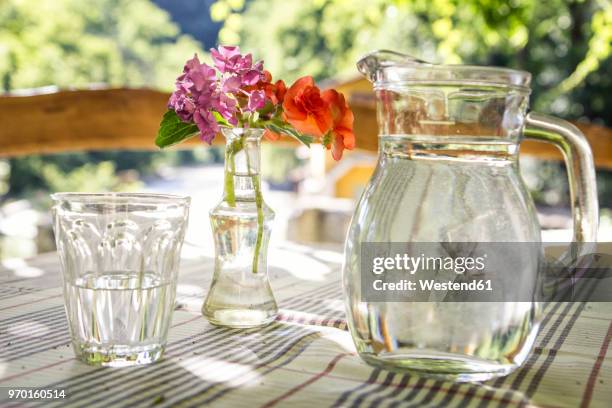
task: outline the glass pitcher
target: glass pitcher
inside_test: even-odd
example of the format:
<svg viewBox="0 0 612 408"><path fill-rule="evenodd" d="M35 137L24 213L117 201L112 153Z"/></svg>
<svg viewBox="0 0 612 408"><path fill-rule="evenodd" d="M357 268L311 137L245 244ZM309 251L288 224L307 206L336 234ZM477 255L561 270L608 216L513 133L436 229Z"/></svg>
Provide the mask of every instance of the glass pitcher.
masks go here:
<svg viewBox="0 0 612 408"><path fill-rule="evenodd" d="M461 380L482 380L508 374L523 363L532 347L539 324L539 307L537 301L497 302L415 302L367 301L362 291L362 247L364 243L467 242L516 242L539 243L541 239L535 208L519 173L518 155L520 142L526 138L552 143L562 151L568 171L574 224L574 240L578 243L595 242L598 214L594 166L589 144L577 128L563 120L527 111L529 94L530 73L502 68L458 65L433 65L392 51L377 51L363 57L357 64L359 70L373 83L376 94L379 132L379 157L377 167L356 208L346 240L343 280L349 327L359 355L368 363L389 368L403 368L440 377ZM524 285L536 287L536 271L516 267L511 278Z"/></svg>

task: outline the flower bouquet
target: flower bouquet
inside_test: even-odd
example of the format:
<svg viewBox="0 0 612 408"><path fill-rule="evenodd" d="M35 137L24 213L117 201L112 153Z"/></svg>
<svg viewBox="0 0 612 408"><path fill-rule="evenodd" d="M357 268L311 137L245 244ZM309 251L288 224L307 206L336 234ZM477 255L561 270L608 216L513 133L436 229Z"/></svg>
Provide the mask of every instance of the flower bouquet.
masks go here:
<svg viewBox="0 0 612 408"><path fill-rule="evenodd" d="M269 236L269 225L274 215L262 198L259 167L261 138L276 141L283 135L293 138L306 145L316 142L330 150L334 159L339 161L345 149L354 148L353 115L343 95L333 89L321 91L310 76L299 78L288 88L283 80L273 82L271 74L264 69L263 61L254 62L251 54L242 55L237 46L221 46L211 50L212 66L200 61L197 55L187 61L168 103L168 110L163 117L156 140L157 145L163 148L196 136L210 145L220 132L226 137L224 191L223 199L210 213L215 241L216 256L213 282L203 309L204 314L212 323L238 327L252 327L267 323L275 317L277 309L267 276L266 249Z"/></svg>

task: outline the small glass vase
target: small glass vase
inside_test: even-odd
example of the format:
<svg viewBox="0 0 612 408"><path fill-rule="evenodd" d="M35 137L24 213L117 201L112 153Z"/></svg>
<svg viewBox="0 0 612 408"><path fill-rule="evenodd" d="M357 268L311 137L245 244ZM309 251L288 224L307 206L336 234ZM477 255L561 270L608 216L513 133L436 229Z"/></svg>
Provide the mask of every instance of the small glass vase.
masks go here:
<svg viewBox="0 0 612 408"><path fill-rule="evenodd" d="M266 325L274 320L279 311L269 281L267 267L267 250L274 213L263 200L260 179L260 144L264 129L224 128L222 132L226 139L224 192L220 203L209 212L215 245L215 268L212 283L202 309L203 314L211 324L236 328L248 328Z"/></svg>

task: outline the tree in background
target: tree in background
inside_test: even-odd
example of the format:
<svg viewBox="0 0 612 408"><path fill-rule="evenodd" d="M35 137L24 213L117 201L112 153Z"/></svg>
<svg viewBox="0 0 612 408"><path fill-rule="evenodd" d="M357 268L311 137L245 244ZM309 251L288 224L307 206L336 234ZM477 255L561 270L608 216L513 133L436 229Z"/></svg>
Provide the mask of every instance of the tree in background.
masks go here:
<svg viewBox="0 0 612 408"><path fill-rule="evenodd" d="M189 36L182 35L167 13L148 0L3 0L0 5L0 85L4 91L52 85L61 88L88 88L93 82L111 86L147 87L168 89L172 87L177 69L195 52L202 52L200 44ZM94 152L41 157L34 156L12 159L8 187L13 195L32 189L57 187L57 180L71 180L71 188L78 189L78 182L85 183L93 177L104 178L99 184L102 189L117 189L125 185L115 174L115 170L135 169L147 172L161 155L142 152Z"/></svg>
<svg viewBox="0 0 612 408"><path fill-rule="evenodd" d="M606 110L612 105L611 51L612 35L612 5L609 0L363 0L320 0L300 2L289 2L282 0L259 0L246 3L242 0L217 0L211 7L211 17L224 23L219 35L221 43L239 43L265 60L267 65L276 75L291 78L310 73L321 79L355 73L355 60L372 49L384 48L402 51L423 59L441 63L467 63L487 65L500 65L527 70L534 74L532 104L535 109L573 119L582 118L612 126L612 119Z"/></svg>
<svg viewBox="0 0 612 408"><path fill-rule="evenodd" d="M93 83L101 83L111 86L142 86L171 89L176 71L189 56L201 49L200 44L188 36L180 34L179 28L170 19L169 15L148 0L57 0L49 1L27 0L4 0L0 5L0 74L4 91L50 85L55 85L61 88L74 87L86 87Z"/></svg>

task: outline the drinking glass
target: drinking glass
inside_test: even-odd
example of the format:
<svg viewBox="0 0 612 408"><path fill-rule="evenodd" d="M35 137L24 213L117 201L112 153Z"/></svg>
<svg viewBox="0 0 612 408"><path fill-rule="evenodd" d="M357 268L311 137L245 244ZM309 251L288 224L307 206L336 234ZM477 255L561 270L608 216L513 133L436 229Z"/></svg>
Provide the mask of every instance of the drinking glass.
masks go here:
<svg viewBox="0 0 612 408"><path fill-rule="evenodd" d="M56 242L62 268L65 305L73 347L78 358L88 364L110 366L125 366L150 363L159 359L163 353L173 312L181 248L187 223L190 198L170 195L125 193L59 193L51 196L54 202L52 209Z"/></svg>

